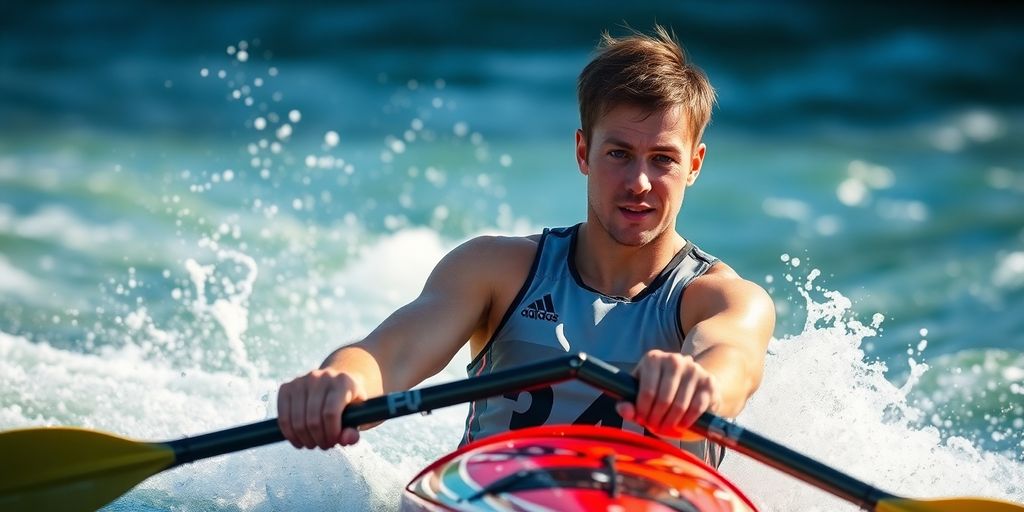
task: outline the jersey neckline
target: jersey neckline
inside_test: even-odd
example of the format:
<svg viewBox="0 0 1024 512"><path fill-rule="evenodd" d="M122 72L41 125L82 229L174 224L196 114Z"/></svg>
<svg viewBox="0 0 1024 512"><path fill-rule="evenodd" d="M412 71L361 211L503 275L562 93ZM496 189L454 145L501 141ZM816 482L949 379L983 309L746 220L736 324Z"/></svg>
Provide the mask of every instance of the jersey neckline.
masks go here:
<svg viewBox="0 0 1024 512"><path fill-rule="evenodd" d="M649 285L632 297L611 296L591 287L584 282L578 271L575 261L579 229L582 223L578 223L571 228L567 261L568 267L571 275L576 284L582 288L609 300L624 303L633 303L641 301L652 294L666 282L674 271L693 247L693 243L688 238L684 246L673 257Z"/></svg>

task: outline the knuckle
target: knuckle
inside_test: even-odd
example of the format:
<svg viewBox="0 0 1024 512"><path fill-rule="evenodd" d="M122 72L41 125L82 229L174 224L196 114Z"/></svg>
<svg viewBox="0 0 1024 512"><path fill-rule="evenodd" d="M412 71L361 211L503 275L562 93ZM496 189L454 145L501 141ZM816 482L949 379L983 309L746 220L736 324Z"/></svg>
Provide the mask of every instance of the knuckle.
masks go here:
<svg viewBox="0 0 1024 512"><path fill-rule="evenodd" d="M648 388L643 388L639 390L637 397L638 399L647 400L653 400L656 395L652 389Z"/></svg>
<svg viewBox="0 0 1024 512"><path fill-rule="evenodd" d="M309 428L318 429L321 425L321 417L317 415L311 415L306 417L306 426Z"/></svg>
<svg viewBox="0 0 1024 512"><path fill-rule="evenodd" d="M326 418L340 416L343 409L343 402L339 400L335 401L334 400L326 402L321 412L321 415Z"/></svg>

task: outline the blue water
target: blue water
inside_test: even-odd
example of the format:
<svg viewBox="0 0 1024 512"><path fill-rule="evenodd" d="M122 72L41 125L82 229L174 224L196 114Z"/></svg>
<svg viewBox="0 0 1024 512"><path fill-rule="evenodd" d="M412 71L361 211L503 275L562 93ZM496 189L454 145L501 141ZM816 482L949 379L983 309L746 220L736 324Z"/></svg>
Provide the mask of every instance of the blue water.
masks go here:
<svg viewBox="0 0 1024 512"><path fill-rule="evenodd" d="M631 7L599 2L586 9L532 2L503 5L403 2L381 6L321 5L297 11L263 6L169 8L128 3L87 6L69 2L47 8L7 7L0 23L0 422L0 428L47 424L81 424L146 439L179 437L266 417L278 383L316 365L332 348L359 337L418 291L427 272L444 252L475 233L534 233L543 226L573 224L585 215L584 182L573 161L573 132L578 124L573 83L602 29L670 23L719 90L720 103L706 137L708 154L700 181L687 195L678 230L771 292L780 315L765 385L742 420L781 439L856 471L865 451L888 437L920 441L892 447L864 472L922 495L948 495L959 475L973 471L993 487L964 483L962 492L1024 499L1024 150L1020 13L859 6L857 11L813 4ZM460 410L378 428L357 451L307 455L279 447L232 456L156 478L118 503L126 509L321 509L345 497L367 506L392 503L402 480L457 443ZM797 494L767 492L763 467L742 466L733 475L768 510L809 509L818 498L790 479L776 482ZM853 301L841 316L806 325L808 304L842 305L829 289ZM962 466L931 476L927 468L946 457ZM847 326L851 320L870 324L875 313L883 319L871 334ZM835 445L834 427L848 429L846 451ZM259 469L275 460L284 468L271 480ZM849 409L815 407L833 394ZM460 377L458 358L439 380Z"/></svg>

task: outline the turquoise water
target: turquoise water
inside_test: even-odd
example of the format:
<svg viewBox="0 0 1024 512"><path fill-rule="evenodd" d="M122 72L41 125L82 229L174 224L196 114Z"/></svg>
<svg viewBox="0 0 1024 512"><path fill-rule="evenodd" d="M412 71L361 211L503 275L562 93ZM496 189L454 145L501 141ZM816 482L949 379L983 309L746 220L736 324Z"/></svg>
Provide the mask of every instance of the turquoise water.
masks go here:
<svg viewBox="0 0 1024 512"><path fill-rule="evenodd" d="M265 8L168 10L146 22L130 9L25 11L0 49L0 398L0 428L60 424L88 426L143 439L175 438L269 417L278 383L313 367L336 346L357 338L418 292L433 263L458 242L480 233L526 233L583 219L585 183L573 161L574 79L599 31L621 18L588 13L569 26L556 23L570 8L510 7L511 12L427 8L406 3L393 20L386 8L329 7L289 16ZM657 18L673 24L720 89L720 106L706 139L709 151L701 178L687 196L678 230L771 292L780 315L764 384L740 420L743 424L898 493L923 496L985 495L1024 500L1024 159L1024 117L1016 74L1024 54L1009 24L983 14L939 13L869 24L870 11L848 19L823 7L779 14L750 4L735 12L673 8ZM151 479L111 507L118 510L280 510L392 506L404 480L457 443L465 410L454 408L427 417L396 420L370 432L359 447L322 454L275 446L207 461ZM814 490L735 455L722 468L767 510L836 510ZM434 382L462 378L462 353ZM655 15L639 8L626 19L641 28ZM278 17L305 30L275 26Z"/></svg>

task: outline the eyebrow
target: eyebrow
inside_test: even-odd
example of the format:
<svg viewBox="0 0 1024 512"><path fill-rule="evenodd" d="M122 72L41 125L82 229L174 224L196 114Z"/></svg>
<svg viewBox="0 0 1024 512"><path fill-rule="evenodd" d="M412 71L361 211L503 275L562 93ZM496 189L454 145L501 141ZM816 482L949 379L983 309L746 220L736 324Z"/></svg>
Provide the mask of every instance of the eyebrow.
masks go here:
<svg viewBox="0 0 1024 512"><path fill-rule="evenodd" d="M604 140L603 144L610 144L616 146L622 147L629 150L635 150L635 147L631 144L621 139L614 137L609 137ZM677 147L673 145L660 145L652 147L652 151L661 152L669 152L678 154L682 154L682 151Z"/></svg>

